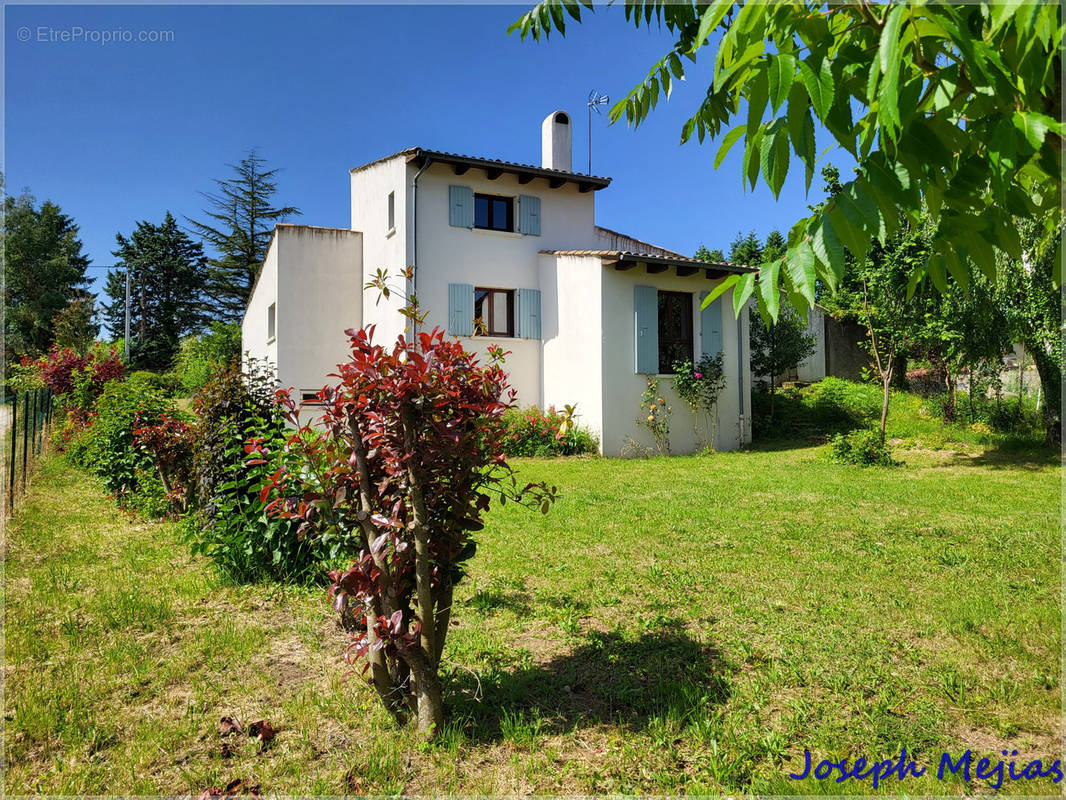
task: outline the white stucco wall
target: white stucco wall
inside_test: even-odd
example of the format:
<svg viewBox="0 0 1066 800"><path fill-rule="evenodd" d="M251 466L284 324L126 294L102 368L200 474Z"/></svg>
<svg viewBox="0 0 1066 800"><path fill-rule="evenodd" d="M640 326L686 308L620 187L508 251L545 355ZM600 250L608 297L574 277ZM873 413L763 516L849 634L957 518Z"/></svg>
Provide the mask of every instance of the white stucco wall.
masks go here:
<svg viewBox="0 0 1066 800"><path fill-rule="evenodd" d="M540 285L539 250L589 247L594 223L594 192L581 193L573 183L553 189L540 177L526 184L519 184L516 176L504 175L489 181L482 170L473 168L458 176L448 165L431 165L418 180L418 215L417 294L422 308L428 311L425 327L428 331L437 326L447 330L448 284L461 283L488 288L541 290L542 319L554 300ZM541 236L454 227L449 224L449 185L468 185L474 192L508 196L533 195L541 199ZM488 345L497 344L512 352L504 364L521 405L544 405L541 380L541 340L486 337L463 338L466 348L483 354ZM412 179L415 166L407 167Z"/></svg>
<svg viewBox="0 0 1066 800"><path fill-rule="evenodd" d="M577 406L577 423L590 428L598 439L602 437L604 396L602 376L603 333L600 326L602 296L602 264L598 257L541 255L539 272L542 295L543 395L542 405L561 409L568 404Z"/></svg>
<svg viewBox="0 0 1066 800"><path fill-rule="evenodd" d="M254 357L267 357L276 369L280 387L317 391L330 380L326 376L348 357L348 340L343 331L362 326L362 237L360 233L342 229L287 225L278 225L260 276L252 296L242 326L242 348ZM275 306L275 340L267 341L267 309L272 302Z"/></svg>
<svg viewBox="0 0 1066 800"><path fill-rule="evenodd" d="M245 314L242 320L242 350L244 354L243 363L247 367L248 358L267 359L272 366L276 368L278 357L278 347L277 338L268 336L268 309L271 304L276 304L278 297L278 239L276 234L269 245L260 273L249 300Z"/></svg>
<svg viewBox="0 0 1066 800"><path fill-rule="evenodd" d="M350 173L351 205L351 230L361 232L363 237L363 285L374 276L379 268L388 271L390 286L401 290L387 299L382 297L377 289L360 289L363 300L363 321L365 325L375 325L374 342L391 345L404 331L406 319L397 311L404 306L408 286L399 273L411 263L409 235L409 174L405 156L398 156ZM388 194L394 192L395 213L394 230L388 227Z"/></svg>
<svg viewBox="0 0 1066 800"><path fill-rule="evenodd" d="M642 266L620 272L609 265L602 267L603 391L603 455L621 456L627 436L648 448L653 444L650 432L636 424L648 376L635 373L634 285L653 286L661 290L691 292L692 300L694 351L700 353L699 292L712 289L718 282L701 276L678 277L673 269L651 276ZM750 440L751 379L748 358L748 311L744 309L738 325L727 296L723 304L723 364L726 380L717 405L717 421L714 445L718 450L733 450ZM670 376L659 376L660 393L671 407L671 452L677 454L692 453L698 447L689 407L674 393ZM742 354L738 356L738 332Z"/></svg>
<svg viewBox="0 0 1066 800"><path fill-rule="evenodd" d="M797 380L805 382L817 382L826 377L825 328L823 312L815 308L810 308L807 313L807 323L806 330L807 334L813 337L815 346L814 352L797 366Z"/></svg>

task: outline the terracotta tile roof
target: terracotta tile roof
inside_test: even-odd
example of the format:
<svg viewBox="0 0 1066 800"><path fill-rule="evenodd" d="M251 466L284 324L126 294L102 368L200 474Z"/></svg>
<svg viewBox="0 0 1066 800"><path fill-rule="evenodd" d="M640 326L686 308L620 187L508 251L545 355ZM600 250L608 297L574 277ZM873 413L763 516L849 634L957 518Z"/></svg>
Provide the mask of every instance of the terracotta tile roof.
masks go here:
<svg viewBox="0 0 1066 800"><path fill-rule="evenodd" d="M540 254L566 256L588 256L613 259L624 262L648 262L660 264L701 267L736 273L745 273L758 272L758 268L753 266L734 264L727 262L705 261L683 256L666 257L659 254L597 249L573 249L569 250L540 250Z"/></svg>
<svg viewBox="0 0 1066 800"><path fill-rule="evenodd" d="M501 160L476 157L442 151L436 151L418 147L405 149L352 169L349 173L356 173L386 161L399 157L410 159L429 159L435 162L475 168L496 169L505 172L566 182L577 182L585 192L590 189L596 190L604 188L611 182L611 178L551 169L537 166Z"/></svg>

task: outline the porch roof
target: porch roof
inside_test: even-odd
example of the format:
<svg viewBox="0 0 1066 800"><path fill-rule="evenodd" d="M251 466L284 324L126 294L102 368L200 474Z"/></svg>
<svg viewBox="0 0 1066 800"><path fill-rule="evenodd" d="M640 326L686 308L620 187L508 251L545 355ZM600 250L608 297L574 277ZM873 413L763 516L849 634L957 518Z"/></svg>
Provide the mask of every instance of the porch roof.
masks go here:
<svg viewBox="0 0 1066 800"><path fill-rule="evenodd" d="M613 265L616 270L625 271L643 264L651 275L664 272L672 267L677 269L678 276L685 277L695 275L701 271L709 278L720 278L732 274L742 274L757 273L759 268L746 265L740 265L727 262L710 262L682 256L666 256L659 254L597 249L575 249L571 250L540 250L540 254L562 256L580 256L599 257L605 265Z"/></svg>

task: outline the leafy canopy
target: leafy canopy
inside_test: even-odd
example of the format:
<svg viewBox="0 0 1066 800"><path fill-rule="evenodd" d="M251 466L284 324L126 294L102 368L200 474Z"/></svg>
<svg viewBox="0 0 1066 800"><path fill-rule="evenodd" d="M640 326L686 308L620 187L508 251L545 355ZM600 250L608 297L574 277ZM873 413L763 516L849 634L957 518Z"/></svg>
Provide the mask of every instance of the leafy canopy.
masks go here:
<svg viewBox="0 0 1066 800"><path fill-rule="evenodd" d="M754 294L764 316L777 318L779 284L802 313L812 305L819 281L835 289L845 270L845 247L861 262L873 242L886 243L900 224L898 209L916 223L924 207L935 227L930 256L909 274L908 293L926 276L939 291L946 290L949 276L966 287L973 264L989 278L996 274L996 250L1018 259L1022 248L1013 218L1041 220L1040 248L1056 250L1061 186L1061 4L1012 2L957 5L914 3L746 3L724 0L702 3L638 0L624 4L625 16L638 27L656 21L677 37L673 48L652 66L644 80L611 109L611 119L638 126L685 75L685 59L693 63L717 32L712 81L699 107L684 125L680 139L721 138L715 169L733 146L743 142L742 182L753 187L762 179L778 195L791 168L803 170L808 188L817 162L816 121L858 164L855 176L830 203L792 226L785 257L764 263L757 282L754 274L727 278L717 292L732 290L736 311ZM555 30L564 34L567 15L580 22L581 8L575 0L543 0L513 24L510 30L537 40Z"/></svg>

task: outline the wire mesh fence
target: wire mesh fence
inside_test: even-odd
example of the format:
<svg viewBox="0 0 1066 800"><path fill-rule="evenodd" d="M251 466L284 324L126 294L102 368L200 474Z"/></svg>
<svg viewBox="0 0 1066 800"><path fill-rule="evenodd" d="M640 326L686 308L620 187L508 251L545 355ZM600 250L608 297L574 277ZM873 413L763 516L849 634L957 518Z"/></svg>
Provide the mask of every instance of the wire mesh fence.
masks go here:
<svg viewBox="0 0 1066 800"><path fill-rule="evenodd" d="M0 434L3 438L3 511L5 515L12 513L27 485L38 460L44 451L54 409L52 393L47 389L37 389L9 395L0 408Z"/></svg>

